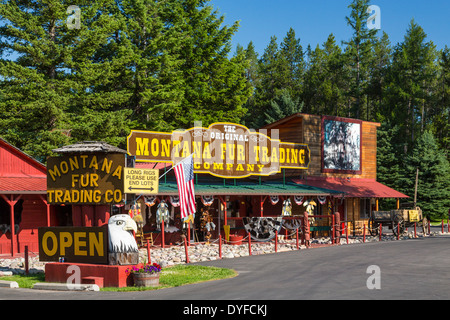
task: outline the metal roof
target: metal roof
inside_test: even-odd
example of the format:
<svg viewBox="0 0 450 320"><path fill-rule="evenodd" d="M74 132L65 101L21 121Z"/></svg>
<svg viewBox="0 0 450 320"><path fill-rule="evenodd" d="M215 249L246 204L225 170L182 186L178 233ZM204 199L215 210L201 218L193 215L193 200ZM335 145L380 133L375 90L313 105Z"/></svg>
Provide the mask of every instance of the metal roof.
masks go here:
<svg viewBox="0 0 450 320"><path fill-rule="evenodd" d="M247 181L243 182L237 181L235 185L233 182L228 181L225 183L198 183L194 185L195 194L198 195L281 195L291 196L294 195L317 196L342 196L343 192L331 190L305 185L301 185L290 182L283 183L279 182L270 182L254 183ZM178 195L178 189L175 181L160 182L158 195Z"/></svg>
<svg viewBox="0 0 450 320"><path fill-rule="evenodd" d="M298 179L293 181L295 183L334 190L340 190L345 192L345 197L358 198L409 198L408 196L378 182L374 179L353 178L317 177L310 177L306 180L302 180Z"/></svg>
<svg viewBox="0 0 450 320"><path fill-rule="evenodd" d="M39 176L32 176L30 177L0 177L0 194L46 194L47 185L47 181L46 176L41 177Z"/></svg>
<svg viewBox="0 0 450 320"><path fill-rule="evenodd" d="M70 145L64 146L60 148L54 149L51 151L58 153L82 153L87 152L91 153L95 152L116 153L125 153L126 155L127 151L114 146L108 144L104 142L92 141L84 141L80 142Z"/></svg>

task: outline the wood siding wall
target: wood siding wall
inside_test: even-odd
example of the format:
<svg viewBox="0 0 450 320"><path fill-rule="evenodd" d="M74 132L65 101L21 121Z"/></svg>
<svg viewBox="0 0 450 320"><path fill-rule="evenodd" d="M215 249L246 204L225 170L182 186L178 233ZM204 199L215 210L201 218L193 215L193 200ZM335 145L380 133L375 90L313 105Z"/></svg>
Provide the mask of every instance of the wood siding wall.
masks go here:
<svg viewBox="0 0 450 320"><path fill-rule="evenodd" d="M35 176L39 176L46 175L46 169L40 166L33 160L22 154L17 150L0 140L0 176L28 176L30 175Z"/></svg>
<svg viewBox="0 0 450 320"><path fill-rule="evenodd" d="M21 221L19 225L20 229L16 236L17 243L16 252L23 253L25 246L28 246L30 251L33 253L38 253L39 249L38 240L38 228L40 227L47 226L47 215L46 206L38 195L23 195L21 199L24 199L22 215L21 216ZM9 231L5 234L0 231L0 254L11 254L11 234ZM1 213L9 216L9 212ZM15 221L16 225L17 221Z"/></svg>
<svg viewBox="0 0 450 320"><path fill-rule="evenodd" d="M322 173L322 146L321 142L322 136L322 131L321 116L304 114L299 115L279 124L268 127L271 129L279 129L279 140L286 142L303 143L307 144L310 150L311 160L308 170L286 170L286 176L290 177L294 176L299 177L303 175L312 176L335 177L345 177L352 176L356 178L376 179L376 164L377 142L377 131L378 123L362 121L362 146L361 151L362 165L362 170L361 174L336 173ZM276 179L279 179L280 175L276 175ZM272 135L271 131L269 129L268 134Z"/></svg>

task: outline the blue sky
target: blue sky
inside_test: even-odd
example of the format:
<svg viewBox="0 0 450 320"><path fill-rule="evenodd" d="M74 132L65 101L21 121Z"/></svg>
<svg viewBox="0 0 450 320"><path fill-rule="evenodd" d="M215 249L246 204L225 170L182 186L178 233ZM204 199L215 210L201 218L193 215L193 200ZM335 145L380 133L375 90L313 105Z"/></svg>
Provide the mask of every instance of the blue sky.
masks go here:
<svg viewBox="0 0 450 320"><path fill-rule="evenodd" d="M237 43L246 47L252 40L260 57L269 43L271 36L275 35L280 43L291 26L294 30L304 49L310 44L312 48L325 42L329 34L333 33L338 43L351 38L351 30L344 18L351 13L348 7L350 0L317 0L313 1L299 0L211 0L210 4L221 14L225 16L225 24L231 25L235 21L240 20L239 30L232 39L233 46L232 53L234 53ZM433 41L439 50L450 45L450 0L372 0L370 4L379 6L381 10L381 25L380 36L384 30L389 36L392 45L402 42L412 18L423 28L428 37L426 41Z"/></svg>

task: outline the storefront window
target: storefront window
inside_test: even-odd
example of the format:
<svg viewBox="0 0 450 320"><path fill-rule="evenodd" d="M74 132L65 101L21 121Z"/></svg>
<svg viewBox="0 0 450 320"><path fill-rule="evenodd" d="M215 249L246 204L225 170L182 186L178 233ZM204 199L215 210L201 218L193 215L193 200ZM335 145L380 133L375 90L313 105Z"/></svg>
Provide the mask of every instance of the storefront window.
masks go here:
<svg viewBox="0 0 450 320"><path fill-rule="evenodd" d="M370 218L370 203L371 203L370 199L360 199L360 218L362 219L366 219Z"/></svg>

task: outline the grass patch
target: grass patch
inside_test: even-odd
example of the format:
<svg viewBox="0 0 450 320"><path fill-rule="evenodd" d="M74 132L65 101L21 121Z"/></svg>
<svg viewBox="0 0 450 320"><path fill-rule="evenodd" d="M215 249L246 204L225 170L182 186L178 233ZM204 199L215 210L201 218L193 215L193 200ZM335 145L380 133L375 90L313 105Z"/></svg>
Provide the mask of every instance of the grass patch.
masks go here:
<svg viewBox="0 0 450 320"><path fill-rule="evenodd" d="M32 288L35 283L41 282L45 282L45 274L43 273L37 273L39 274L27 275L18 275L6 276L0 277L0 280L13 281L17 282L20 288Z"/></svg>
<svg viewBox="0 0 450 320"><path fill-rule="evenodd" d="M118 292L135 291L140 291L153 290L165 288L174 287L201 282L208 281L230 278L236 276L237 274L234 270L230 269L214 267L210 267L195 265L176 265L176 266L162 269L160 276L160 285L157 287L133 287L115 288L113 287L101 288L101 291L114 291ZM17 282L20 288L32 288L35 283L41 282L45 282L45 273L38 273L40 274L28 275L17 275L0 277L0 280L15 281Z"/></svg>
<svg viewBox="0 0 450 320"><path fill-rule="evenodd" d="M234 270L230 269L214 267L210 267L195 265L176 265L176 266L165 268L161 271L159 285L158 287L135 287L115 288L109 287L100 289L103 291L114 291L118 292L127 291L141 291L152 290L173 287L202 282L230 278L236 276L237 274Z"/></svg>

